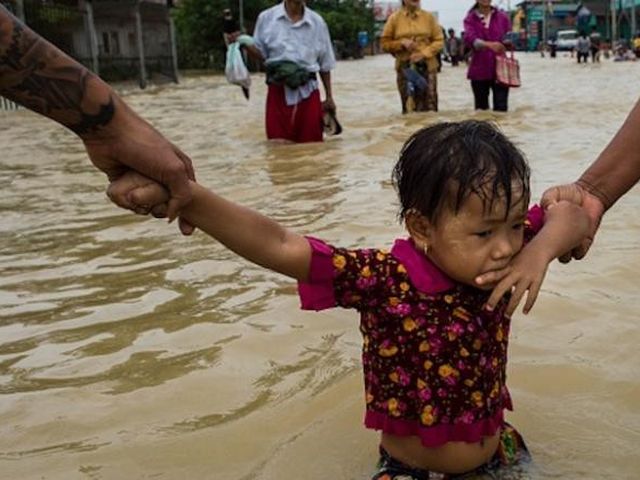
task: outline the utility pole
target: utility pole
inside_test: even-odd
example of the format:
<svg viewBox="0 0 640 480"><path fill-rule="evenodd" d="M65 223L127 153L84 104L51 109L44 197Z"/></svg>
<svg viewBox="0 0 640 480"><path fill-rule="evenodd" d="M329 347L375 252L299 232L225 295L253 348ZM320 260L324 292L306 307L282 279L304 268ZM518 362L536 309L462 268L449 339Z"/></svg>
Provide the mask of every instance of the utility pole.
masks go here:
<svg viewBox="0 0 640 480"><path fill-rule="evenodd" d="M245 33L244 27L244 23L243 0L239 0L239 22L240 32Z"/></svg>
<svg viewBox="0 0 640 480"><path fill-rule="evenodd" d="M547 1L545 0L542 3L542 39L543 45L547 45L547 12L548 8Z"/></svg>
<svg viewBox="0 0 640 480"><path fill-rule="evenodd" d="M613 47L614 43L617 39L617 17L616 6L617 0L611 0L611 41Z"/></svg>
<svg viewBox="0 0 640 480"><path fill-rule="evenodd" d="M636 13L636 2L637 1L633 0L630 7L631 23L630 22L631 27L630 38L635 38L637 26Z"/></svg>

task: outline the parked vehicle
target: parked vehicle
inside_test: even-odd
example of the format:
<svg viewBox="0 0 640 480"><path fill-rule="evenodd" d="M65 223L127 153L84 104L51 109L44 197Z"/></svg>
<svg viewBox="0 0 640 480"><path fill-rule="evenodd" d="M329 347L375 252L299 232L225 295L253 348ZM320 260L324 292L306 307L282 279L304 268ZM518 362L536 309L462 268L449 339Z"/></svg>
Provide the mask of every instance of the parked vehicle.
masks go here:
<svg viewBox="0 0 640 480"><path fill-rule="evenodd" d="M567 30L558 30L556 34L556 49L559 51L568 51L573 50L576 48L578 37L578 31L574 29L569 29Z"/></svg>

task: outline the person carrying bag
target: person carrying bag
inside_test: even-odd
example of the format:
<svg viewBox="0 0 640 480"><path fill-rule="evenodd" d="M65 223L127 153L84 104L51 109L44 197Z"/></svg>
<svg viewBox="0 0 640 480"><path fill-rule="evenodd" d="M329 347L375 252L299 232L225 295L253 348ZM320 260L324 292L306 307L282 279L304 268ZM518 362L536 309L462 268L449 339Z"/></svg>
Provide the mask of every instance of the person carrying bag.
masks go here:
<svg viewBox="0 0 640 480"><path fill-rule="evenodd" d="M506 49L504 38L511 29L511 23L509 17L506 13L491 5L491 0L478 0L466 15L464 22L464 41L466 46L473 50L467 75L470 81L473 93L476 110L489 110L489 94L493 93L493 110L504 112L508 111L508 96L511 85L502 83L497 79L498 63L502 63L507 59L505 55ZM513 62L506 72L513 71Z"/></svg>

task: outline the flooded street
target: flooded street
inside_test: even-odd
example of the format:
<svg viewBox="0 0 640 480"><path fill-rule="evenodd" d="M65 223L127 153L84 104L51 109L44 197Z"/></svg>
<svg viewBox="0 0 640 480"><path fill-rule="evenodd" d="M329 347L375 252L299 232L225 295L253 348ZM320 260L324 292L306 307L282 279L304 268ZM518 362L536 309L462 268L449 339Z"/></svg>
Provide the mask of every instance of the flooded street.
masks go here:
<svg viewBox="0 0 640 480"><path fill-rule="evenodd" d="M362 427L364 408L357 313L339 310L317 313L299 311L294 281L247 263L202 234L181 238L175 225L134 216L110 204L104 194L107 180L91 166L79 141L58 125L23 110L0 113L0 479L95 479L360 480L369 478L377 459L377 434ZM262 76L254 76L250 102L220 76L186 78L179 84L125 94L125 99L194 159L198 181L232 200L253 207L293 228L344 246L385 246L404 233L396 220L397 204L389 176L403 141L418 128L434 122L476 118L496 120L530 159L534 200L552 184L573 180L603 149L639 97L640 62L578 65L566 57L552 59L521 53L523 88L511 91L509 114L475 113L465 69L446 66L439 77L440 113L401 115L390 55L340 63L334 74L334 95L344 133L322 144L283 145L266 142L263 123L266 90ZM640 189L634 189L607 214L587 261L552 265L536 307L528 316L514 315L510 348L509 382L515 409L507 418L522 432L535 459L532 479L637 479L640 471L640 323L635 308L640 302Z"/></svg>

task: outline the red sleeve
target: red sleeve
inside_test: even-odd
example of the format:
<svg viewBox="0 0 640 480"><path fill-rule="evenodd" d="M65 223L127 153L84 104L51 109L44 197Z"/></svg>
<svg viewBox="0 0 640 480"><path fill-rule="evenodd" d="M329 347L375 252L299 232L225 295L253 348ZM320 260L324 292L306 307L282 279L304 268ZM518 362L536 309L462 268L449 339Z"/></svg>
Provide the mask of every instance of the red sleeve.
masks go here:
<svg viewBox="0 0 640 480"><path fill-rule="evenodd" d="M387 289L385 280L388 276L390 265L394 260L388 252L375 249L347 249L334 247L320 240L310 237L306 237L312 249L312 254L308 281L298 283L298 291L301 301L301 308L308 310L321 310L338 306L349 308L361 309L377 299Z"/></svg>
<svg viewBox="0 0 640 480"><path fill-rule="evenodd" d="M525 220L524 233L524 240L525 244L529 242L541 229L544 224L544 209L536 204L530 207Z"/></svg>

